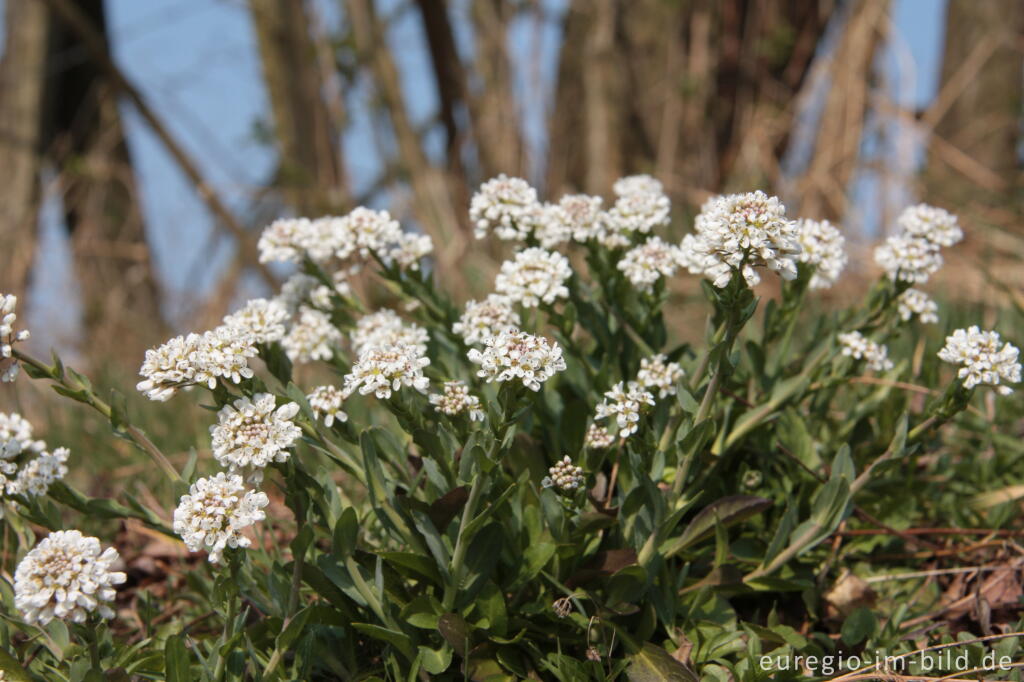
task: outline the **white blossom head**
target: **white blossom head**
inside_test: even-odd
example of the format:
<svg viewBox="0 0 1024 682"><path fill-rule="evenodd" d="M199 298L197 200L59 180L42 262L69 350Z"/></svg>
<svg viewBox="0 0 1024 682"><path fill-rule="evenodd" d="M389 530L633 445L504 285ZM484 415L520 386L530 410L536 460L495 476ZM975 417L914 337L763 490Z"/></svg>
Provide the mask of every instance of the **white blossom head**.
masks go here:
<svg viewBox="0 0 1024 682"><path fill-rule="evenodd" d="M421 353L416 346L405 346L375 346L366 348L359 356L358 360L344 378L344 387L343 394L346 398L357 391L363 395L373 394L379 399L389 399L393 391L397 391L404 387L410 387L424 394L429 386L429 379L423 375L423 368L430 364L430 360Z"/></svg>
<svg viewBox="0 0 1024 682"><path fill-rule="evenodd" d="M290 316L287 308L281 301L274 299L257 298L248 301L240 310L226 316L222 322L227 326L236 328L251 335L255 342L263 344L279 341L284 337L288 320Z"/></svg>
<svg viewBox="0 0 1024 682"><path fill-rule="evenodd" d="M520 315L512 308L512 302L508 297L496 294L490 294L482 301L471 300L466 303L464 312L452 327L453 333L461 336L467 345L482 343L487 338L498 335L502 332L517 328L521 323Z"/></svg>
<svg viewBox="0 0 1024 682"><path fill-rule="evenodd" d="M925 282L943 265L943 258L934 244L922 238L903 235L896 235L887 237L887 241L875 249L875 262L883 268L891 279L920 284Z"/></svg>
<svg viewBox="0 0 1024 682"><path fill-rule="evenodd" d="M547 232L564 237L567 233L574 241L583 242L593 239L600 239L604 232L604 226L602 220L602 197L577 194L564 196L544 214L544 219L548 224L544 228ZM539 237L545 248L551 248L544 243L544 239Z"/></svg>
<svg viewBox="0 0 1024 682"><path fill-rule="evenodd" d="M604 400L597 406L595 420L614 419L618 428L618 436L625 438L637 432L641 415L651 406L655 404L654 396L637 382L631 381L627 384L621 381L604 394Z"/></svg>
<svg viewBox="0 0 1024 682"><path fill-rule="evenodd" d="M429 235L407 232L397 235L392 247L382 256L384 261L389 264L394 262L401 270L419 270L421 259L433 253L434 247L432 239Z"/></svg>
<svg viewBox="0 0 1024 682"><path fill-rule="evenodd" d="M677 382L685 375L679 364L675 362L667 362L667 357L663 354L657 354L649 358L642 358L640 370L637 375L637 382L646 389L657 389L659 398L664 398L677 393Z"/></svg>
<svg viewBox="0 0 1024 682"><path fill-rule="evenodd" d="M917 289L911 288L903 292L897 300L899 315L903 321L909 321L915 317L923 324L938 322L938 305L926 293Z"/></svg>
<svg viewBox="0 0 1024 682"><path fill-rule="evenodd" d="M9 497L19 495L28 497L45 495L53 482L64 478L68 471L66 464L70 451L66 448L58 448L51 452L47 451L45 442L33 438L33 429L31 424L17 413L0 413L0 494Z"/></svg>
<svg viewBox="0 0 1024 682"><path fill-rule="evenodd" d="M617 268L622 271L634 286L638 289L645 292L652 292L654 285L660 278L673 276L681 263L681 257L680 248L662 241L658 236L652 236L644 243L626 252L617 264Z"/></svg>
<svg viewBox="0 0 1024 682"><path fill-rule="evenodd" d="M503 263L495 281L495 288L498 293L527 308L539 306L541 303L549 305L554 304L557 300L568 298L569 292L566 283L572 274L568 259L560 253L547 251L538 247L531 247L518 252L512 260Z"/></svg>
<svg viewBox="0 0 1024 682"><path fill-rule="evenodd" d="M300 409L296 403L286 403L278 408L273 394L259 393L250 398L242 397L218 411L218 423L210 427L214 456L221 465L229 468L232 472L242 469L249 470L262 469L273 462L284 462L291 456L288 450L301 436L301 429L291 421Z"/></svg>
<svg viewBox="0 0 1024 682"><path fill-rule="evenodd" d="M182 388L198 384L214 389L218 380L229 381L236 384L253 376L253 371L248 365L248 359L257 356L256 341L251 332L236 326L223 325L201 334L191 333L185 336L174 337L161 346L146 351L145 358L139 374L145 379L137 384L137 389L152 400L165 401Z"/></svg>
<svg viewBox="0 0 1024 682"><path fill-rule="evenodd" d="M350 336L353 352L357 356L370 347L413 346L421 356L426 354L429 336L426 330L416 324L404 322L392 309L384 309L364 316L357 321L356 326Z"/></svg>
<svg viewBox="0 0 1024 682"><path fill-rule="evenodd" d="M443 393L429 395L429 401L438 412L451 416L465 413L471 421L483 421L485 414L481 408L479 398L469 393L468 387L461 381L446 381L443 386Z"/></svg>
<svg viewBox="0 0 1024 682"><path fill-rule="evenodd" d="M619 178L613 185L613 191L618 197L642 194L664 194L664 186L658 179L646 174L637 174Z"/></svg>
<svg viewBox="0 0 1024 682"><path fill-rule="evenodd" d="M331 428L335 421L344 422L348 419L347 413L342 410L344 395L342 391L335 386L324 385L314 388L314 391L306 396L315 418L322 418L325 426Z"/></svg>
<svg viewBox="0 0 1024 682"><path fill-rule="evenodd" d="M477 374L488 382L497 382L520 381L528 388L534 391L539 391L542 383L553 377L556 373L567 369L561 347L556 343L550 343L544 338L514 329L502 332L496 336L486 339L483 351L473 348L468 351L468 360L481 366Z"/></svg>
<svg viewBox="0 0 1024 682"><path fill-rule="evenodd" d="M636 233L647 234L657 227L668 225L670 217L670 201L662 192L635 192L627 194L620 195L612 206L602 217L604 224L604 244L610 248L626 245L630 240L630 236Z"/></svg>
<svg viewBox="0 0 1024 682"><path fill-rule="evenodd" d="M615 434L611 432L604 426L599 425L595 423L591 423L586 432L584 440L584 447L587 449L604 449L613 445L617 439Z"/></svg>
<svg viewBox="0 0 1024 682"><path fill-rule="evenodd" d="M282 284L281 291L275 299L284 306L290 315L296 314L302 306L311 304L314 297L313 293L321 286L321 282L315 277L302 273L294 273Z"/></svg>
<svg viewBox="0 0 1024 682"><path fill-rule="evenodd" d="M182 539L191 552L207 550L209 562L215 564L221 561L224 550L228 548L243 548L251 546L251 539L244 534L244 530L265 518L264 508L269 502L265 493L246 488L240 475L221 472L212 477L197 479L190 487L188 494L182 496L174 512L173 529Z"/></svg>
<svg viewBox="0 0 1024 682"><path fill-rule="evenodd" d="M28 330L15 331L17 297L9 294L0 294L0 382L5 383L14 381L19 371L19 364L13 357L13 344L27 340L30 335Z"/></svg>
<svg viewBox="0 0 1024 682"><path fill-rule="evenodd" d="M1001 395L1008 395L1014 391L1009 385L1021 382L1021 365L1018 360L1019 349L1012 344L1002 342L997 331L981 331L978 326L972 326L966 329L959 329L946 338L945 346L939 351L938 356L942 361L961 366L958 372L958 378L962 380L964 388L969 390L981 384L994 386Z"/></svg>
<svg viewBox="0 0 1024 682"><path fill-rule="evenodd" d="M110 619L115 615L111 605L116 595L115 586L125 582L126 574L112 569L119 559L118 553L113 547L102 550L99 539L85 536L77 530L54 531L35 546L18 564L14 578L15 604L28 623L44 626L55 618L80 623L85 622L91 613L103 619Z"/></svg>
<svg viewBox="0 0 1024 682"><path fill-rule="evenodd" d="M390 248L400 244L403 238L400 224L386 211L377 211L363 207L357 207L342 219L353 240L353 245L363 257L369 256L371 252L375 252L382 257L387 257Z"/></svg>
<svg viewBox="0 0 1024 682"><path fill-rule="evenodd" d="M502 174L497 177L485 182L472 197L469 212L470 218L474 225L476 238L481 239L493 232L500 240L525 240L534 229L540 210L540 206L536 190L524 180L516 177L509 177Z"/></svg>
<svg viewBox="0 0 1024 682"><path fill-rule="evenodd" d="M838 339L842 348L842 354L857 360L864 360L868 369L875 371L889 371L895 366L888 358L887 347L866 338L859 330L838 335Z"/></svg>
<svg viewBox="0 0 1024 682"><path fill-rule="evenodd" d="M797 225L785 216L785 208L779 199L759 191L713 197L705 203L695 222L696 235L683 245L686 261L691 270L709 277L715 286L721 288L728 284L734 271L739 270L750 287L761 282L756 267L766 267L777 272L785 279L794 279L797 273L796 263L801 250Z"/></svg>
<svg viewBox="0 0 1024 682"><path fill-rule="evenodd" d="M300 310L298 319L282 340L282 346L291 361L297 363L307 363L318 360L329 360L333 357L334 349L342 340L342 334L333 324L326 314L314 308L303 306Z"/></svg>
<svg viewBox="0 0 1024 682"><path fill-rule="evenodd" d="M957 216L943 209L922 203L905 208L898 218L897 222L903 233L909 236L923 239L938 247L950 247L963 240L963 233L958 223Z"/></svg>
<svg viewBox="0 0 1024 682"><path fill-rule="evenodd" d="M809 285L811 289L819 289L828 288L834 285L848 261L845 249L845 239L838 228L826 220L819 221L804 219L797 221L798 237L801 247L799 261L815 267Z"/></svg>
<svg viewBox="0 0 1024 682"><path fill-rule="evenodd" d="M543 488L554 488L560 492L573 493L585 484L584 472L582 468L573 464L568 455L549 469L549 473L541 482Z"/></svg>

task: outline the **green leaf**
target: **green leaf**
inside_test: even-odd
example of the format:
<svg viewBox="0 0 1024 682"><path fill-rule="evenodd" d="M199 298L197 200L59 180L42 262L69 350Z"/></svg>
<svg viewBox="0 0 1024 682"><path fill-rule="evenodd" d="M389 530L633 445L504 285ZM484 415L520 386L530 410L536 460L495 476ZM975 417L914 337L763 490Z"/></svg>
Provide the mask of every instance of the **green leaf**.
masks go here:
<svg viewBox="0 0 1024 682"><path fill-rule="evenodd" d="M451 646L447 644L437 651L421 644L418 648L422 665L425 671L433 675L437 675L446 671L449 667L451 663L453 655L453 650Z"/></svg>
<svg viewBox="0 0 1024 682"><path fill-rule="evenodd" d="M723 498L712 503L697 514L684 531L680 537L665 544L661 552L667 557L673 556L714 533L716 526L721 525L726 527L743 521L771 507L771 502L761 497L739 495Z"/></svg>
<svg viewBox="0 0 1024 682"><path fill-rule="evenodd" d="M167 682L190 682L194 679L190 671L190 657L185 642L184 635L171 635L166 641L164 649L165 673Z"/></svg>
<svg viewBox="0 0 1024 682"><path fill-rule="evenodd" d="M5 649L0 646L0 669L4 674L4 680L12 682L32 682L32 678L24 668L20 664L18 660Z"/></svg>
<svg viewBox="0 0 1024 682"><path fill-rule="evenodd" d="M851 613L847 618L842 627L841 636L844 643L853 646L861 643L876 632L878 625L877 619L872 611L865 607L860 607Z"/></svg>
<svg viewBox="0 0 1024 682"><path fill-rule="evenodd" d="M629 665L626 670L626 676L630 682L699 682L698 676L688 667L671 656L666 650L651 643L645 643L640 651L628 657Z"/></svg>

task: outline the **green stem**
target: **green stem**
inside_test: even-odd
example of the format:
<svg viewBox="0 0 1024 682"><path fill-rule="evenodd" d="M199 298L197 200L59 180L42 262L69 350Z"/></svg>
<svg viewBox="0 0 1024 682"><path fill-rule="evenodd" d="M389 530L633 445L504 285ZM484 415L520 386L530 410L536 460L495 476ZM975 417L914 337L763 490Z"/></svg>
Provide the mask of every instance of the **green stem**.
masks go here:
<svg viewBox="0 0 1024 682"><path fill-rule="evenodd" d="M466 529L475 516L484 489L487 485L488 479L486 472L481 470L474 478L469 497L464 507L450 568L451 579L446 588L443 601L443 609L448 612L453 608L457 591L461 582L466 554L468 550L468 541L465 536Z"/></svg>

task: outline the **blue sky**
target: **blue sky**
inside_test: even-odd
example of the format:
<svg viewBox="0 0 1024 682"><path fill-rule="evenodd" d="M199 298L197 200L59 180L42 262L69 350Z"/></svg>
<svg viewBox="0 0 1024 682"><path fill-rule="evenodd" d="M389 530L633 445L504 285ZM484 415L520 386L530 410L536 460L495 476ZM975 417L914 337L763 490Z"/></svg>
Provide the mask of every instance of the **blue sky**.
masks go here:
<svg viewBox="0 0 1024 682"><path fill-rule="evenodd" d="M264 184L274 169L274 151L256 139L256 123L265 121L268 109L255 38L246 3L234 0L108 0L115 58L197 162L211 183L243 219L253 191ZM232 247L213 230L210 216L188 182L144 123L126 106L127 129L140 180L149 235L171 311L182 316L216 280L218 268L229 258ZM920 106L935 96L943 30L944 0L895 0L893 14L897 39L885 60L893 87ZM511 26L509 44L516 66L515 79L523 100L524 135L534 148L543 148L546 97L552 86L559 36L556 22L548 22L538 34L528 19ZM428 58L416 11L401 12L388 40L401 47L396 52L413 121L427 121L436 106ZM360 103L369 96L364 84L351 93L350 112L353 124L344 139L349 174L356 193L371 184L380 169L372 120ZM50 205L44 217L40 290L73 291L56 210ZM465 27L469 0L455 0L452 4L460 51L472 53L472 39ZM329 25L337 25L339 1L315 0L318 11ZM565 0L544 0L553 17L564 11ZM441 140L437 131L427 139L428 153L439 153ZM870 177L857 182L857 193L878 191ZM377 0L382 13L389 13L400 4L399 0Z"/></svg>

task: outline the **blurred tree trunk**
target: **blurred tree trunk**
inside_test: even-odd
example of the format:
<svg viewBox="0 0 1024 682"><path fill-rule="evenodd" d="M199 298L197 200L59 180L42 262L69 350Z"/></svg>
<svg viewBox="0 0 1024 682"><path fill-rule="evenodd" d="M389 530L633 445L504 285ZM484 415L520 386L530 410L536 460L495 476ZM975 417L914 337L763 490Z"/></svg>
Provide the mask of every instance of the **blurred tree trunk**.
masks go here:
<svg viewBox="0 0 1024 682"><path fill-rule="evenodd" d="M344 124L344 111L339 92L332 103L324 100L332 94L329 80L335 77L332 63L326 63L331 53L320 57L311 21L304 0L250 0L274 122L274 132L280 156L277 181L289 204L305 214L341 212L350 204L339 131Z"/></svg>
<svg viewBox="0 0 1024 682"><path fill-rule="evenodd" d="M829 0L696 0L682 4L656 0L611 0L601 3L573 0L565 17L554 109L550 122L547 185L551 194L571 188L605 191L610 179L594 177L605 165L612 180L623 173L656 172L676 198L692 204L701 201L706 194L777 179L778 161L784 151L795 112L791 103L805 79L833 3Z"/></svg>
<svg viewBox="0 0 1024 682"><path fill-rule="evenodd" d="M939 93L932 108L923 115L924 124L933 129L925 175L925 191L928 201L968 215L984 224L992 224L1024 234L1015 205L1020 206L1022 183L1020 153L1022 106L1024 89L1024 2L978 2L974 0L949 0L946 12L946 31Z"/></svg>
<svg viewBox="0 0 1024 682"><path fill-rule="evenodd" d="M7 2L5 15L6 47L0 66L0 152L6 168L5 181L0 184L0 268L0 293L12 293L22 298L26 290L35 253L36 233L41 195L40 186L43 91L49 30L48 12L43 4L34 2Z"/></svg>
<svg viewBox="0 0 1024 682"><path fill-rule="evenodd" d="M63 22L53 21L45 91L46 125L43 141L60 171L65 221L71 236L74 261L83 305L83 319L90 347L103 348L111 341L128 354L151 343L153 337L163 335L158 299L158 290L146 241L133 164L124 133L115 91L74 30L70 30ZM79 7L106 42L107 32L103 0L80 0Z"/></svg>

